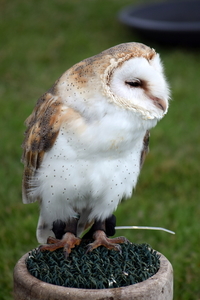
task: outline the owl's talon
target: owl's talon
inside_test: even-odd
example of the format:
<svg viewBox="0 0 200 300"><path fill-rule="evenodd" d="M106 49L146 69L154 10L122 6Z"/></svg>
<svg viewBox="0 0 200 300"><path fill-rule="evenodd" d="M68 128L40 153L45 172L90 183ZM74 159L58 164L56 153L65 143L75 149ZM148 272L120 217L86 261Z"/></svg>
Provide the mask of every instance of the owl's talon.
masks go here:
<svg viewBox="0 0 200 300"><path fill-rule="evenodd" d="M49 237L47 241L48 244L46 245L41 245L39 248L40 251L54 251L61 248L64 248L65 257L67 258L71 252L71 249L80 244L81 240L82 239L78 238L73 234L69 232L66 232L61 240L53 238L54 237Z"/></svg>
<svg viewBox="0 0 200 300"><path fill-rule="evenodd" d="M69 255L71 251L69 253L67 250L63 250L63 252L66 260L67 259L69 258Z"/></svg>
<svg viewBox="0 0 200 300"><path fill-rule="evenodd" d="M108 238L103 230L98 230L93 234L94 242L88 244L86 253L90 252L95 249L99 247L99 246L103 246L110 250L115 250L120 252L121 255L121 247L119 244L123 243L127 243L130 241L124 237Z"/></svg>
<svg viewBox="0 0 200 300"><path fill-rule="evenodd" d="M119 244L115 244L115 246L114 250L118 250L117 251L121 252L121 246Z"/></svg>
<svg viewBox="0 0 200 300"><path fill-rule="evenodd" d="M86 249L86 254L92 251L93 250L92 243L90 245L89 243L86 247L87 251Z"/></svg>
<svg viewBox="0 0 200 300"><path fill-rule="evenodd" d="M124 239L124 243L127 244L132 244L132 242L130 242L127 238L123 237Z"/></svg>

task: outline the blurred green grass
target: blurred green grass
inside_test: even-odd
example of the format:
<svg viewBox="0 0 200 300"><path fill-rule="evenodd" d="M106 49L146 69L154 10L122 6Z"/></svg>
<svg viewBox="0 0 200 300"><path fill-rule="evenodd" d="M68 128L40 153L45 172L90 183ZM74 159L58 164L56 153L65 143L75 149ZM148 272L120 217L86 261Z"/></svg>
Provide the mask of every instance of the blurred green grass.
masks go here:
<svg viewBox="0 0 200 300"><path fill-rule="evenodd" d="M21 201L21 180L23 167L20 161L24 127L23 122L32 110L38 97L46 91L63 72L75 63L83 59L122 42L135 41L143 42L155 48L161 55L172 90L172 99L168 115L151 132L150 151L144 166L133 198L121 204L116 213L118 225L144 225L165 227L176 232L175 237L164 232L148 231L120 231L116 233L125 235L132 241L138 243L147 242L155 249L163 253L172 263L174 270L174 300L192 300L200 299L200 284L199 223L200 207L199 176L200 140L199 130L200 102L200 54L198 50L165 47L145 40L118 23L115 15L123 6L141 1L121 0L96 1L88 0L81 1L53 0L28 1L22 0L10 1L0 0L0 114L0 132L1 136L0 157L1 161L0 180L0 300L12 300L12 275L14 266L19 258L26 252L37 246L35 232L38 216L38 208L37 203L30 205L23 205Z"/></svg>

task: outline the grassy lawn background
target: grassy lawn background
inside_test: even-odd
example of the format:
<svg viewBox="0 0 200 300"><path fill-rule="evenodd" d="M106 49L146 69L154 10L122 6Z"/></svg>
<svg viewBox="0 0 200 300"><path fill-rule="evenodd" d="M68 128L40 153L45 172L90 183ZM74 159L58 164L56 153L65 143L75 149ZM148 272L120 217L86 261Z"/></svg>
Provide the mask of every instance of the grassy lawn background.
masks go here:
<svg viewBox="0 0 200 300"><path fill-rule="evenodd" d="M20 161L22 150L20 146L23 139L24 121L31 112L39 96L45 92L63 72L75 63L85 58L98 53L105 49L120 43L132 41L140 41L154 47L161 55L172 90L172 99L168 115L151 131L150 152L146 161L135 192L133 198L121 204L116 212L118 225L140 225L165 227L175 231L175 236L163 232L149 231L121 231L116 233L125 235L132 241L138 243L147 242L155 249L163 253L172 263L174 270L175 287L174 300L195 300L200 299L200 289L199 280L200 276L199 231L200 202L199 181L200 136L199 131L200 107L200 55L199 51L165 47L145 40L117 22L116 14L125 4L138 3L142 1L120 0L97 1L91 0L77 0L73 1L61 0L31 0L27 1L23 0L10 1L0 0L1 5L0 16L0 131L1 138L0 153L1 162L0 180L0 300L12 300L12 275L14 266L19 258L25 253L37 246L35 232L38 216L38 204L24 205L21 201L21 180L23 167Z"/></svg>

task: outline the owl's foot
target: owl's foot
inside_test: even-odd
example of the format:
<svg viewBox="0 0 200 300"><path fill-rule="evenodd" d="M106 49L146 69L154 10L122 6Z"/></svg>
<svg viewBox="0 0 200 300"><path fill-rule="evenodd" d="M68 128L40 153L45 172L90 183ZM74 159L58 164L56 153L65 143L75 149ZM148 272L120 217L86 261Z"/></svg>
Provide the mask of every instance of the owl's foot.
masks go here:
<svg viewBox="0 0 200 300"><path fill-rule="evenodd" d="M43 245L39 247L40 251L54 251L58 249L62 248L64 249L65 257L67 258L71 252L71 249L80 244L81 240L81 239L76 237L73 233L67 232L66 232L61 240L51 237L49 237L47 241L47 245Z"/></svg>
<svg viewBox="0 0 200 300"><path fill-rule="evenodd" d="M87 247L87 252L90 252L96 248L100 246L103 246L110 250L116 250L121 252L121 246L118 244L125 243L129 243L128 239L127 239L124 237L123 236L114 238L108 238L103 230L98 230L93 234L94 242L89 244Z"/></svg>

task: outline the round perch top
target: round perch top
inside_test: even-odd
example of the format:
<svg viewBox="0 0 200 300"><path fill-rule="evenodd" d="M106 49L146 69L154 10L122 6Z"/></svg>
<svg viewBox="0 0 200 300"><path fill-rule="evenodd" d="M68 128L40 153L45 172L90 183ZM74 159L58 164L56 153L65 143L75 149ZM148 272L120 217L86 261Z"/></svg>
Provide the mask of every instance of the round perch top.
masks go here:
<svg viewBox="0 0 200 300"><path fill-rule="evenodd" d="M68 287L91 289L100 289L121 287L130 285L144 281L155 274L159 270L160 264L159 256L156 251L152 249L146 244L136 245L138 244L122 244L122 251L109 250L104 247L100 247L87 254L86 253L84 242L81 245L72 250L72 254L66 260L62 249L59 249L53 252L41 252L36 249L30 253L26 261L28 271L35 277L42 281L56 285Z"/></svg>

